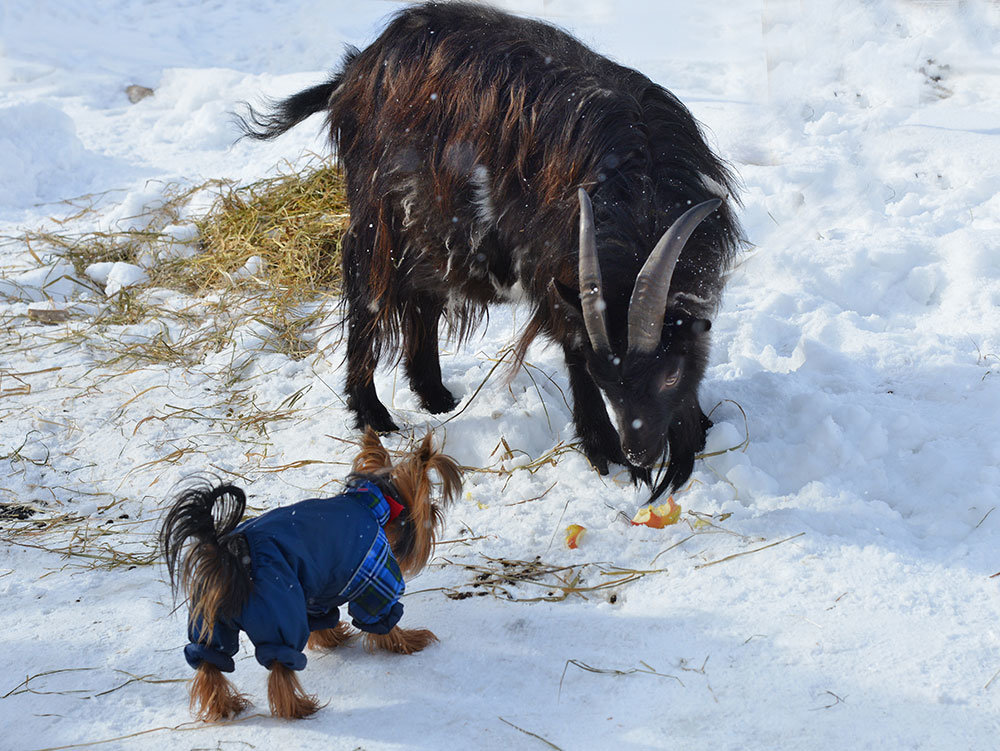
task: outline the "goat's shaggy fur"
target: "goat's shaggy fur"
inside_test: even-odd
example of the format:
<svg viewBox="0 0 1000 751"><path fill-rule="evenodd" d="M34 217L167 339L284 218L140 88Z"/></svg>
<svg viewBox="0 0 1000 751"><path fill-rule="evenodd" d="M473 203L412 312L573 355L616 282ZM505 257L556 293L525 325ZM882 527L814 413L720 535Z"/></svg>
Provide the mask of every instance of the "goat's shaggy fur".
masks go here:
<svg viewBox="0 0 1000 751"><path fill-rule="evenodd" d="M349 51L333 78L278 103L268 112L250 110L243 123L246 134L261 139L274 138L315 112L326 111L330 136L346 174L351 226L342 246L348 331L346 392L358 423L383 431L397 428L375 391L373 371L387 349L400 353L413 389L429 412L451 411L457 401L442 383L437 344L441 317L459 339L473 331L491 303L523 300L532 308L517 347L518 362L539 333L563 346L574 399L574 420L587 457L603 473L611 461L629 466L634 477L651 483L654 464L669 455L670 465L656 481L653 497L688 480L709 424L696 395L709 357L708 329L742 236L732 209L734 181L726 166L711 152L691 114L673 94L638 72L606 59L555 27L475 4L430 2L401 10L369 48ZM687 241L671 279L660 346L637 356L628 345L626 320L637 275L657 241L691 205L723 199ZM611 352L595 351L579 311L577 189L584 188L592 200ZM602 391L614 409L617 431L603 406Z"/></svg>

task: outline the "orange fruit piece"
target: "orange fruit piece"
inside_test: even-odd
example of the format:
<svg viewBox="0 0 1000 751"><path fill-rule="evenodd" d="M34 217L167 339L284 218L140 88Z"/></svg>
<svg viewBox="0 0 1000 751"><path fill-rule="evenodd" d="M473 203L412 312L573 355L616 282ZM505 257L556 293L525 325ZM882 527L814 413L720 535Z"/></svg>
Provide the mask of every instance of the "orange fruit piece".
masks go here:
<svg viewBox="0 0 1000 751"><path fill-rule="evenodd" d="M657 529L676 524L680 517L681 507L675 503L672 496L669 496L666 503L655 507L647 506L639 509L631 521L634 526L646 526Z"/></svg>
<svg viewBox="0 0 1000 751"><path fill-rule="evenodd" d="M579 544L586 529L580 525L576 524L572 524L567 527L565 540L568 548L573 549L577 549Z"/></svg>

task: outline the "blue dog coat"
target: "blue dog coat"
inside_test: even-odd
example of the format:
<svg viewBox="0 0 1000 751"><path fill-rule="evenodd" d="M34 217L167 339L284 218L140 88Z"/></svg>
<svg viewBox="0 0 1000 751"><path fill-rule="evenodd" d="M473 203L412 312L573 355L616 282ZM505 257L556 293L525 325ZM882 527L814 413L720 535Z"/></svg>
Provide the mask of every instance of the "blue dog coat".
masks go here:
<svg viewBox="0 0 1000 751"><path fill-rule="evenodd" d="M266 668L275 660L294 670L304 669L307 659L303 652L311 631L335 626L339 621L339 606L346 604L355 627L374 634L387 634L400 619L404 606L398 601L406 588L382 527L390 520L390 503L374 483L363 482L332 498L307 500L268 512L237 527L233 534L244 534L250 553L252 592L238 618L217 620L206 642L200 618L189 622L185 658L194 669L206 660L224 672L233 671L239 631L245 631L255 647L255 658Z"/></svg>

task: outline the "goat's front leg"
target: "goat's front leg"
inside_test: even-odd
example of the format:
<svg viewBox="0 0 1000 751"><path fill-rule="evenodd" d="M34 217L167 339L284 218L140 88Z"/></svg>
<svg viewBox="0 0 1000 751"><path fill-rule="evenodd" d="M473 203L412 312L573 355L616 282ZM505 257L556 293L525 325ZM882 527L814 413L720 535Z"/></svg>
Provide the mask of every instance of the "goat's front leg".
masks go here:
<svg viewBox="0 0 1000 751"><path fill-rule="evenodd" d="M575 350L563 348L570 380L573 403L573 417L577 433L583 445L584 454L601 475L608 474L608 462L617 463L628 468L633 483L651 484L651 469L634 465L627 460L621 446L621 440L610 419L600 390L587 370L583 354Z"/></svg>
<svg viewBox="0 0 1000 751"><path fill-rule="evenodd" d="M577 434L583 445L584 453L593 466L603 475L608 473L608 462L629 466L623 453L619 436L609 418L601 392L587 370L583 354L577 350L564 347L564 354L569 376L573 402L573 418Z"/></svg>

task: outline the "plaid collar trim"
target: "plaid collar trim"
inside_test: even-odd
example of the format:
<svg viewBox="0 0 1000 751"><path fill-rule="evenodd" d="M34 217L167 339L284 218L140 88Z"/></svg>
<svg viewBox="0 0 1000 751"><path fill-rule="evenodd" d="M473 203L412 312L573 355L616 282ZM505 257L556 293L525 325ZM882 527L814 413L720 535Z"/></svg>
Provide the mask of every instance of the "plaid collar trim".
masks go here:
<svg viewBox="0 0 1000 751"><path fill-rule="evenodd" d="M358 485L348 489L347 493L359 496L358 500L371 509L379 523L383 527L396 518L405 508L393 498L384 494L373 482L363 482Z"/></svg>

